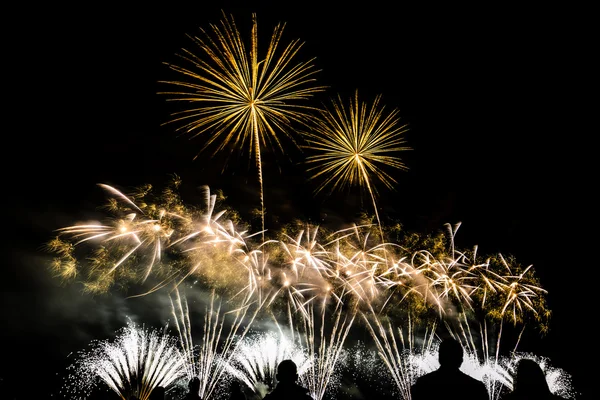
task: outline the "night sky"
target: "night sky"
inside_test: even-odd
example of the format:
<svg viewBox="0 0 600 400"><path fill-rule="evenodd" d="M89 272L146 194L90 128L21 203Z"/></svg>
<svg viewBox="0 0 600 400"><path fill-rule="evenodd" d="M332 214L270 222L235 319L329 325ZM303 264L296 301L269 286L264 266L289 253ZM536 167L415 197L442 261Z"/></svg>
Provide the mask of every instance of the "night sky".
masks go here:
<svg viewBox="0 0 600 400"><path fill-rule="evenodd" d="M399 109L402 123L409 124L405 142L414 150L401 155L409 170L394 173L398 183L396 192L379 186L381 214L401 221L407 229L434 234L447 223L461 223L456 244L467 249L477 244L482 252L512 254L524 265L532 264L548 294L552 317L549 334L535 345L557 366L573 374L577 390L584 391L582 357L586 357L590 318L581 294L588 290L585 277L594 266L582 264L594 248L580 248L590 228L586 193L594 183L586 171L588 146L581 146L590 133L578 126L582 112L576 92L584 83L582 66L585 62L578 43L586 27L577 25L570 11L555 9L503 9L499 5L482 8L413 9L371 0L360 6L323 7L326 2L303 1L239 6L233 2L190 3L178 2L124 10L120 8L48 8L14 13L20 22L8 62L11 72L4 75L11 90L8 118L14 123L5 125L3 204L9 226L4 232L5 258L2 285L3 325L1 391L17 399L46 398L55 393L71 353L82 349L92 340L110 337L130 317L145 323L163 323L168 310L161 307L161 299L126 299L124 294L91 297L81 293L79 285L61 285L49 272L50 255L42 249L55 230L87 218L106 199L97 182L125 189L149 183L161 189L173 173L182 177L183 198L194 199L201 184L224 191L230 203L242 212L259 204L256 171L246 158L233 158L223 172L222 158L205 155L193 161L202 141L178 136L171 125L163 125L172 109L157 92L162 89L158 82L170 75L163 62L176 61L175 52L193 46L186 36L221 20L221 9L232 14L246 37L253 12L257 13L260 38L267 38L277 22L285 22L284 43L297 38L305 42L299 57L315 59L320 84L330 87L317 101L326 101L332 95L350 96L356 89L365 100L380 94L386 107ZM354 193L315 197L301 167L275 154L265 154L265 202L270 217L282 223L296 216L315 222L334 219L351 221L361 209L360 196Z"/></svg>

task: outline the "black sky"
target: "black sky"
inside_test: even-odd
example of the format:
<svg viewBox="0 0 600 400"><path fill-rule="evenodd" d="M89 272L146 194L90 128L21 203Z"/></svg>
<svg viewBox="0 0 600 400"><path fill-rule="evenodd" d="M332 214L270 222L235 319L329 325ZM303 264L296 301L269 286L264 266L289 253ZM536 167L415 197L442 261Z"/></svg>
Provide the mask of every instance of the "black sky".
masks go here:
<svg viewBox="0 0 600 400"><path fill-rule="evenodd" d="M579 102L587 56L582 44L588 26L576 23L580 14L573 10L542 8L503 8L499 5L467 8L416 8L377 1L354 5L344 2L334 8L323 2L259 2L169 3L124 10L120 7L77 8L55 7L15 12L19 24L6 61L11 72L4 75L10 89L8 123L5 127L3 203L8 220L2 296L5 363L1 374L3 391L24 388L33 373L51 387L63 371L67 354L80 350L90 339L108 337L127 315L143 315L149 303L129 302L121 297L90 299L73 287L61 287L45 268L49 258L42 248L54 229L69 225L100 205L105 198L96 183L108 183L124 189L150 182L160 188L172 173L179 174L191 197L200 184L222 189L239 208L257 193L255 173L242 162L231 166L221 176L219 160L191 160L200 144L177 136L170 126L160 126L169 117L165 99L156 94L167 71L162 62L175 60L174 53L192 44L185 36L220 20L220 9L232 14L242 31L250 25L252 11L258 14L259 37L267 37L276 23L287 22L283 39L305 41L301 56L316 57L320 83L330 86L327 94L351 95L356 88L366 99L381 94L388 108L398 108L403 122L408 124L407 144L415 150L402 155L409 171L397 173L398 189L394 194L381 187L380 207L413 229L427 234L443 228L443 223L463 223L456 238L462 247L477 245L483 252L512 254L525 265L533 264L548 292L553 318L545 346L555 364L581 379L584 369L580 362L588 321L580 295L590 266L581 264L579 249L587 231L585 222L591 215L586 206L588 188L596 184L587 170L589 147L581 145L592 134L579 126L584 111ZM344 197L314 200L300 169L286 164L282 175L270 163L265 180L265 199L268 212L284 220L291 210L313 220L346 213L357 204L342 204Z"/></svg>

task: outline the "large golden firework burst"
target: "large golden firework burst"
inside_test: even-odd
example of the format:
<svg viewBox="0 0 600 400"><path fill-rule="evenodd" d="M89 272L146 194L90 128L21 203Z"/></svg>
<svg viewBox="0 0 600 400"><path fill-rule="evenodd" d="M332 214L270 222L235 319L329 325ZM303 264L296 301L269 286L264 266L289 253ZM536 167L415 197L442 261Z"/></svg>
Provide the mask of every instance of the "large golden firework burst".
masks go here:
<svg viewBox="0 0 600 400"><path fill-rule="evenodd" d="M201 151L214 146L214 154L223 151L231 146L243 152L247 151L256 161L260 191L262 227L264 232L264 201L261 150L268 146L284 151L280 138L282 134L295 143L290 131L293 123L306 123L313 107L300 103L326 88L315 84L315 74L320 71L313 66L314 58L304 62L296 62L295 58L304 44L297 39L286 45L280 44L285 24L279 24L274 28L266 53L261 57L260 53L256 13L252 17L252 24L249 47L244 41L232 17L224 14L219 25L211 23L209 31L201 29L202 36L189 36L198 48L198 53L184 49L179 56L183 65L166 64L185 79L161 81L177 89L161 93L169 96L170 100L185 104L186 108L175 112L167 123L179 123L177 131L191 133L193 137L206 133L210 135Z"/></svg>

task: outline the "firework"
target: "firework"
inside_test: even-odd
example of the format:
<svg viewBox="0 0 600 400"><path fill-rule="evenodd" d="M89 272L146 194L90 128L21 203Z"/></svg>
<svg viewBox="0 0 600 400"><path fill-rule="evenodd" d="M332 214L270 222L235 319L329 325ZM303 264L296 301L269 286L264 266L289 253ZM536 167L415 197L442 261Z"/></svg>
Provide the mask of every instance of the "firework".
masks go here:
<svg viewBox="0 0 600 400"><path fill-rule="evenodd" d="M349 296L367 303L379 298L386 302L396 293L418 293L439 310L440 315L474 309L476 304L500 320L510 316L514 323L524 320L525 314L530 311L539 322L548 313L544 306L544 290L538 285L531 266L525 269L501 255L483 261L477 260L477 247L471 253L455 250L454 239L460 223L453 227L448 224L449 246L444 248L437 244L429 248L408 251L402 244L377 242L370 237L370 225L357 225L334 232L323 243L318 235L319 227L307 225L294 236L285 233L281 240L252 243L257 234L237 229L231 220L222 220L226 210L215 211L216 196L204 187L206 206L200 209L185 205L173 191L167 188L159 198L147 200L150 190L148 185L129 197L109 185L101 185L113 195L109 204L112 215L105 223L81 224L59 229L59 236L48 245L58 256L53 266L63 276L78 275L80 264L89 263L86 286L90 290L105 290L118 279L144 282L154 270L161 281L144 294L157 290L172 282L180 283L188 276L201 277L210 284L233 289L237 285L239 294L269 305L284 293L299 304L295 306L302 310L302 303L319 299L333 298L341 303ZM93 254L80 263L76 250L85 245L95 247Z"/></svg>
<svg viewBox="0 0 600 400"><path fill-rule="evenodd" d="M538 314L538 311L534 302L541 294L547 293L547 291L534 283L536 281L527 278L533 278L532 269L532 265L528 266L522 271L515 274L511 269L505 257L500 254L499 256L503 264L509 272L504 277L506 284L504 285L505 301L501 313L504 314L508 312L512 317L514 324L516 324L519 318L518 314L528 311Z"/></svg>
<svg viewBox="0 0 600 400"><path fill-rule="evenodd" d="M488 326L488 322L479 323L477 327L471 327L475 322L468 320L466 313L461 313L452 325L449 321L445 321L445 325L448 331L456 340L460 342L464 350L465 355L461 370L466 373L482 381L486 386L490 400L496 400L500 398L502 394L510 384L511 378L510 374L506 367L505 358L500 355L500 346L503 327L502 321L497 329L493 332ZM519 342L517 340L512 351L515 352Z"/></svg>
<svg viewBox="0 0 600 400"><path fill-rule="evenodd" d="M254 303L238 303L232 310L222 311L222 299L219 299L213 290L210 300L210 304L205 308L202 338L200 345L194 345L188 304L186 298L181 296L178 288L174 288L175 293L171 298L172 312L184 349L184 358L189 361L191 366L186 371L188 380L197 376L200 380L199 394L202 399L213 399L217 394L221 380L238 346L248 332L258 312L262 308Z"/></svg>
<svg viewBox="0 0 600 400"><path fill-rule="evenodd" d="M304 44L296 39L282 48L281 40L285 24L278 24L273 31L267 51L262 57L259 53L259 43L257 17L253 14L249 48L245 43L232 17L224 14L220 25L210 24L210 30L201 29L201 36L190 37L199 50L199 54L185 49L181 55L182 65L168 64L169 68L186 78L161 82L175 87L175 91L161 92L172 100L189 104L188 108L175 113L169 122L182 124L176 129L196 136L209 132L210 136L203 149L216 144L215 154L230 147L248 151L255 159L260 187L261 214L262 228L264 232L264 206L262 164L262 149L266 146L273 146L284 153L280 136L285 135L295 143L289 131L292 122L305 123L312 108L300 103L326 88L314 84L316 72L312 60L296 63L295 57Z"/></svg>
<svg viewBox="0 0 600 400"><path fill-rule="evenodd" d="M227 372L235 378L242 382L254 392L259 394L261 398L265 396L268 390L272 390L276 384L276 374L279 363L286 359L291 359L297 364L300 382L304 381L304 375L310 364L310 360L307 356L305 350L290 340L281 332L277 333L269 332L265 333L259 333L247 336L241 341L236 350L235 354L227 365Z"/></svg>
<svg viewBox="0 0 600 400"><path fill-rule="evenodd" d="M450 257L438 258L434 257L428 250L422 250L415 254L413 262L418 264L414 266L417 271L422 271L424 276L428 281L426 285L426 297L431 294L438 306L440 314L446 312L445 306L448 302L449 297L453 297L457 303L472 310L472 300L471 296L478 286L475 284L477 276L464 268L459 259Z"/></svg>
<svg viewBox="0 0 600 400"><path fill-rule="evenodd" d="M378 297L381 292L393 287L396 283L389 278L390 274L388 263L394 265L389 256L389 250L394 245L390 243L381 243L371 240L369 229L371 225L356 225L337 231L332 234L333 239L330 243L334 250L331 251L334 265L336 269L335 276L344 282L342 296L350 296L361 302L369 303Z"/></svg>
<svg viewBox="0 0 600 400"><path fill-rule="evenodd" d="M396 385L392 380L388 370L376 350L371 347L369 342L359 340L353 343L347 342L344 354L344 358L341 363L342 373L345 379L353 381L353 385L345 385L340 387L338 398L350 398L355 397L356 390L363 393L362 398L383 398L394 390L389 389Z"/></svg>
<svg viewBox="0 0 600 400"><path fill-rule="evenodd" d="M255 243L256 233L238 229L231 220L224 220L225 210L216 211L216 196L204 186L205 208L185 206L173 190L167 188L159 198L148 200L150 189L144 186L137 194L127 196L111 186L103 185L112 195L109 205L113 215L104 223L75 225L59 229L59 236L50 242L49 248L58 255L52 267L63 276L77 276L81 264L90 264L85 285L90 290L105 290L118 280L144 282L153 271L160 282L143 294L148 294L173 282L178 285L188 277L201 277L205 283L223 289L238 291L237 295L255 299L260 304L270 306L283 293L296 303L295 308L302 311L304 303L318 300L334 299L341 304L351 298L366 304L380 299L384 304L400 293L402 300L412 293L418 293L439 311L440 317L456 315L466 310L475 311L476 305L498 320L511 318L514 324L524 321L528 312L539 322L547 315L544 297L546 291L538 285L531 266L523 269L512 259L500 255L479 261L476 246L473 252L458 251L453 243L460 223L453 226L447 225L449 234L444 242L437 239L422 244L423 248L374 240L370 225L354 225L326 235L326 241L321 240L318 226L307 225L293 234L283 234L281 239ZM85 245L96 249L81 262L77 249ZM447 248L441 244L450 241Z"/></svg>
<svg viewBox="0 0 600 400"><path fill-rule="evenodd" d="M154 272L162 280L145 294L172 284L172 310L179 337L184 374L188 379L197 375L201 380L200 394L207 399L220 395L224 380L233 375L262 394L270 384L274 359L252 360L248 349L245 356L236 352L260 311L264 310L278 322L284 314L290 322L290 330L279 334L305 353L308 361L301 380L317 400L324 398L327 391L334 391L345 355L344 344L359 311L381 358L399 394L406 396L415 377L435 367L430 350L433 342L416 342L416 327L393 327L408 315L424 327L433 320L441 322L463 345L467 354L465 368L485 382L492 399L497 398L510 382L499 346L504 322L523 323L519 341L525 327L526 317L532 315L537 319L546 314L544 295L531 266L523 269L513 258L499 255L481 259L475 246L471 252L455 248L455 236L461 223L447 226L447 234L424 238L406 237L395 243L378 241L375 224L354 225L332 232L310 224L297 224L284 230L278 240L256 241L258 235L224 217L227 209L217 210L217 197L204 187L204 207L186 206L170 187L157 197L151 197L149 184L128 196L111 186L102 185L111 195L108 209L112 215L104 223L75 225L59 230L59 237L49 245L57 255L65 274L77 273L82 263L78 249L85 246L97 246L88 278L97 286L99 276L143 282ZM190 310L185 297L180 296L179 285L189 278L212 291L213 296L203 315L204 321L200 344L194 344L191 328ZM499 322L495 348L487 329L488 321ZM110 388L132 391L122 378ZM159 226L158 233L145 229L153 224ZM414 343L427 343L429 347L415 348ZM88 371L88 375L98 377L101 373ZM479 322L479 331L470 328ZM227 298L225 304L216 297Z"/></svg>
<svg viewBox="0 0 600 400"><path fill-rule="evenodd" d="M151 192L149 187L142 188L135 194L129 197L110 185L99 184L111 194L107 207L112 214L105 222L80 224L58 229L58 236L48 244L49 249L61 256L54 261L53 267L61 276L73 278L78 274L77 267L79 266L75 252L81 246L88 245L94 248L92 256L86 257L89 262L87 289L91 291L105 291L118 278L139 280L143 283L157 267L161 266L164 253L173 241L177 240L179 235L185 235L190 226L191 219L186 208L180 203L174 200L174 193L167 189L156 202L146 202L145 197ZM169 281L173 271L167 267L166 277L165 281ZM136 199L144 204L136 204Z"/></svg>
<svg viewBox="0 0 600 400"><path fill-rule="evenodd" d="M407 168L396 153L411 149L402 145L406 142L402 136L406 131L406 125L399 125L399 111L395 109L386 114L385 107L380 105L381 95L377 96L371 105L359 101L358 90L353 97L346 105L339 96L332 100L332 106L321 111L321 118L316 125L314 131L306 133L308 143L306 147L314 153L306 158L313 179L323 178L322 184L316 188L317 193L329 186L331 191L351 185L356 185L366 188L371 198L378 223L381 227L376 198L377 191L373 180L378 180L392 190L396 180L384 170L383 165L402 170Z"/></svg>
<svg viewBox="0 0 600 400"><path fill-rule="evenodd" d="M428 301L438 309L440 317L448 313L454 315L455 308L460 312L465 309L473 310L472 295L479 287L478 275L467 267L464 263L465 255L456 250L454 243L455 235L461 223L452 226L446 223L449 241L448 248L423 249L414 251L411 257L412 270L414 274L413 290L417 291Z"/></svg>
<svg viewBox="0 0 600 400"><path fill-rule="evenodd" d="M290 300L295 303L295 309L304 311L304 305L320 298L325 303L330 297L340 303L344 302L335 291L335 287L340 284L334 271L330 252L319 240L319 227L306 224L295 237L285 234L280 242L284 257L283 264L285 277L284 282Z"/></svg>
<svg viewBox="0 0 600 400"><path fill-rule="evenodd" d="M523 269L512 257L508 259L501 254L489 257L484 262L478 258L476 245L473 251L461 251L455 248L455 236L461 224L444 224L448 232L445 239L430 249L415 249L410 257L409 275L411 279L407 292L417 292L431 305L438 309L440 318L453 318L466 311L483 311L489 317L496 319L502 324L504 320L510 318L515 326L520 322L525 322L527 315L533 315L543 332L547 328L543 317L548 317L548 311L545 306L545 290L540 287L531 267Z"/></svg>
<svg viewBox="0 0 600 400"><path fill-rule="evenodd" d="M159 281L147 291L133 296L147 295L172 283L178 284L191 276L200 276L214 283L218 277L230 286L239 281L239 254L252 254L248 242L255 234L250 235L245 231L238 231L231 220L224 220L223 216L228 210L215 210L216 197L207 186L203 187L205 206L198 209L183 205L178 195L169 187L160 196L151 197L150 186L140 188L132 195L126 195L113 187L104 184L99 185L110 193L108 208L110 214L103 222L80 224L58 229L58 236L48 243L49 250L57 255L52 265L53 270L60 276L70 280L82 274L86 277L85 289L92 292L104 292L116 283L125 284L130 281L144 283L152 275ZM249 282L255 278L255 271L249 271ZM257 290L255 285L247 290L251 292ZM245 262L240 265L250 268Z"/></svg>
<svg viewBox="0 0 600 400"><path fill-rule="evenodd" d="M134 396L141 400L147 400L154 388L161 386L168 389L186 375L186 360L179 348L177 340L164 332L145 328L140 328L130 322L117 336L113 341L102 341L94 343L92 350L84 353L72 367L74 371L72 377L76 382L71 384L74 389L70 396L85 396L90 388L96 385L98 380L107 386L124 400L127 400Z"/></svg>
<svg viewBox="0 0 600 400"><path fill-rule="evenodd" d="M361 315L377 348L379 355L385 364L395 383L401 397L405 399L410 399L410 392L411 386L420 375L429 371L427 366L431 365L431 357L434 346L435 325L425 331L425 335L418 343L415 337L414 328L409 319L408 332L404 332L401 327L394 328L390 320L384 321L372 308L370 311Z"/></svg>
<svg viewBox="0 0 600 400"><path fill-rule="evenodd" d="M185 257L190 266L186 275L182 277L179 283L189 276L202 277L213 286L221 288L226 287L230 288L243 287L239 292L248 297L256 296L261 304L263 296L263 286L258 283L264 275L268 273L265 268L260 268L261 254L261 247L271 242L269 241L259 244L257 248L253 248L251 242L256 233L250 234L245 230L239 230L231 219L221 220L227 210L215 211L216 195L211 195L208 186L204 186L206 209L194 218L194 229L187 235L172 243L171 247L177 248ZM240 274L240 266L244 269L245 274ZM263 267L267 264L263 263Z"/></svg>
<svg viewBox="0 0 600 400"><path fill-rule="evenodd" d="M409 319L406 331L400 326L394 328L393 323L386 317L380 317L374 312L362 314L362 316L377 347L379 355L384 362L396 385L398 393L401 398L409 400L411 396L411 387L420 376L433 371L439 368L438 351L440 341L437 336L435 324L419 334L413 322ZM492 358L488 356L488 347L478 348L472 336L465 337L466 333L461 331L462 335L456 335L457 340L461 341L464 351L464 358L459 370L481 381L485 384L491 400L497 400L510 384L512 378L505 365L504 358ZM482 358L479 354L486 355ZM481 341L484 345L488 343Z"/></svg>
<svg viewBox="0 0 600 400"><path fill-rule="evenodd" d="M313 302L308 302L301 311L296 309L302 320L296 325L290 308L288 313L290 326L290 332L296 339L302 348L306 349L308 357L311 361L303 377L303 382L308 388L312 397L316 400L323 399L327 390L336 391L334 385L337 381L339 373L338 363L341 359L344 348L344 343L353 324L356 314L356 308L344 308L339 303L335 303L334 307L318 306Z"/></svg>

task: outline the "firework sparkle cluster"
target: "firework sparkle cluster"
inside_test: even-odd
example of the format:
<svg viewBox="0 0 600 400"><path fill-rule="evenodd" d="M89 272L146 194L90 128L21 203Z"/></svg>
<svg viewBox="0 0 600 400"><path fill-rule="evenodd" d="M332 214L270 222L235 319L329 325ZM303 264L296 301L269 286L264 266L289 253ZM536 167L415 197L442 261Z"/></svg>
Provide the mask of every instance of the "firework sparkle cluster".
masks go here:
<svg viewBox="0 0 600 400"><path fill-rule="evenodd" d="M460 224L448 225L435 236L403 231L400 223L386 227L379 213L377 184L393 190L398 182L392 172L408 169L398 154L407 150L403 135L407 129L396 109L387 110L380 95L371 103L360 98L357 90L347 103L339 94L328 106L313 106L308 100L328 88L317 85L315 61L297 62L303 43L282 44L284 23L275 27L264 55L260 52L257 18L253 16L249 43L245 42L232 17L223 13L223 20L190 38L196 50L183 49L179 56L181 64L166 64L177 77L160 82L171 89L160 92L179 107L167 124L177 124L176 131L206 139L201 151L212 148L215 153L234 150L249 154L256 168L260 190L261 229L253 230L234 209L225 204L225 196L204 186L202 204L188 205L178 192L182 183L178 177L158 193L150 184L129 190L101 183L107 197L105 218L60 228L46 246L55 256L51 269L64 282L82 282L84 291L92 295L137 290L132 296L150 296L160 291L169 292L175 335L130 325L112 341L98 342L74 364L69 393L88 390L99 382L126 400L132 395L145 400L158 385L177 392L193 377L201 379L199 394L204 400L222 397L230 379L238 380L259 399L276 384L275 367L283 358L294 358L300 367L300 379L316 400L325 399L344 389L340 373L350 365L367 365L385 371L396 395L410 400L409 388L417 377L437 367L435 354L440 332L449 333L462 342L468 355L463 369L485 382L493 400L512 387L511 372L521 353L500 351L500 339L505 328L522 332L526 326L545 334L549 321L546 294L532 266L523 266L512 257L501 254L482 255L478 248L460 249L454 243ZM356 186L369 196L373 217L336 230L297 220L274 232L266 228L263 183L263 150L271 147L285 153L283 139L307 152L306 164L317 193ZM210 294L210 302L203 310L202 330L194 333L185 290L199 290ZM554 390L568 397L574 397L567 374L543 361ZM351 352L346 345L353 329L364 329L372 340L371 350ZM272 321L275 332L255 330L264 321Z"/></svg>

